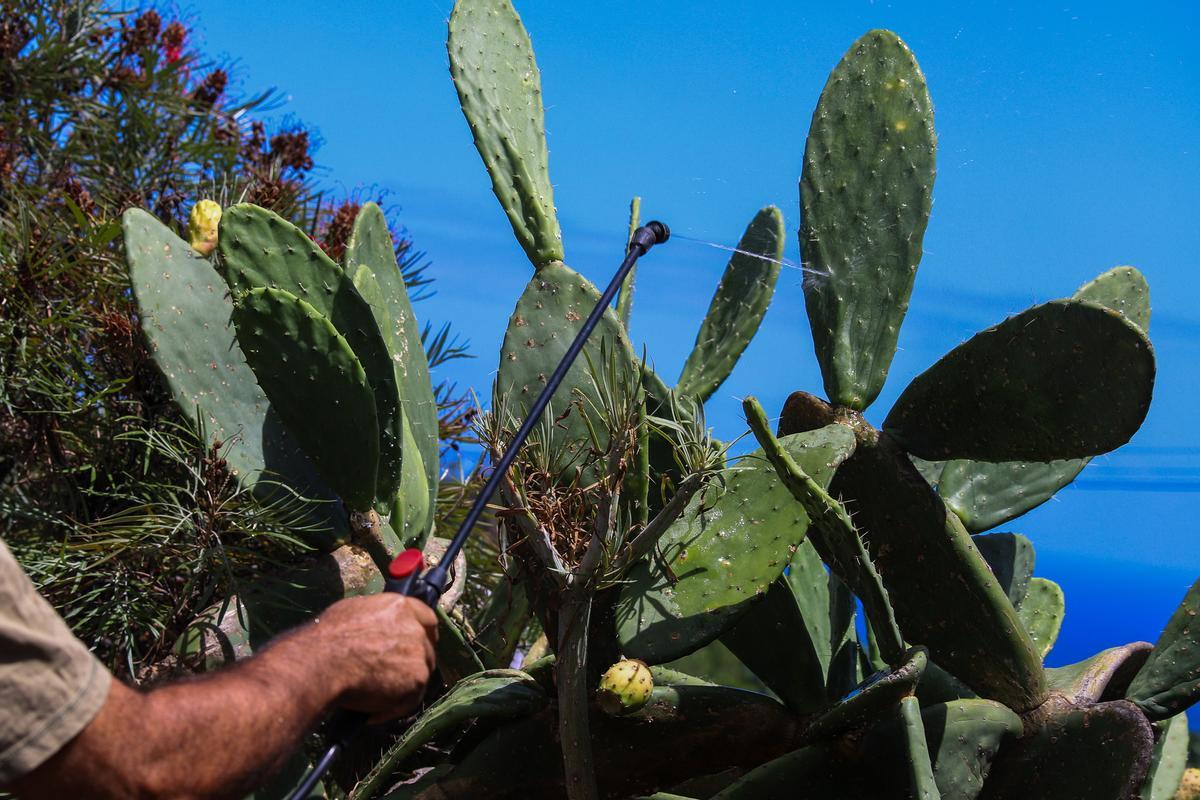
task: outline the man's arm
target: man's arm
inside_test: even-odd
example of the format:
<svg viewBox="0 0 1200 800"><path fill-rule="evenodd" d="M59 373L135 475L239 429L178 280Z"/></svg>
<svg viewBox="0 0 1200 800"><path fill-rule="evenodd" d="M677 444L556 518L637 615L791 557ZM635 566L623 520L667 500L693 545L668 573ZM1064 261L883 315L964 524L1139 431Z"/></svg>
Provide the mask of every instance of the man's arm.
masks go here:
<svg viewBox="0 0 1200 800"><path fill-rule="evenodd" d="M340 601L312 622L280 638L248 660L212 674L140 693L114 681L102 709L87 727L56 754L10 787L21 798L95 797L100 798L185 798L240 797L284 763L301 738L332 705L366 712L381 720L416 710L434 665L437 618L422 602L390 593Z"/></svg>

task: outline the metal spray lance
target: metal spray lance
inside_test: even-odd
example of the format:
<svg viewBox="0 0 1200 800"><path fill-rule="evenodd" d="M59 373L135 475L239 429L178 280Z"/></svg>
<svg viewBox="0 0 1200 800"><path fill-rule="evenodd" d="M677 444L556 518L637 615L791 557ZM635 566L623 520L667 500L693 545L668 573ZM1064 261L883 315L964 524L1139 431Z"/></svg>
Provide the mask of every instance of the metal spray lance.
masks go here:
<svg viewBox="0 0 1200 800"><path fill-rule="evenodd" d="M436 606L447 585L449 568L466 541L524 443L540 419L553 396L605 311L611 304L625 278L636 262L655 245L665 243L670 237L670 229L662 222L652 221L634 231L625 258L534 403L516 435L492 470L490 477L478 495L437 565L423 574L423 553L415 548L404 551L392 561L385 576L385 590L420 599L432 608ZM304 800L324 773L352 739L366 724L367 714L343 710L336 713L329 723L331 745L305 779L290 796L288 800Z"/></svg>

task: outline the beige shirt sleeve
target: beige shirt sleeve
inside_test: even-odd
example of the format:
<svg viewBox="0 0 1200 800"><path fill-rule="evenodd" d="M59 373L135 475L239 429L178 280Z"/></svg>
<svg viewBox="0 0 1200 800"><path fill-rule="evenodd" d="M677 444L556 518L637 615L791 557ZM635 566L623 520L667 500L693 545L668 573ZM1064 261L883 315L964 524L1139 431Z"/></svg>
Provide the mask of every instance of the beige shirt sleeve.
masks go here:
<svg viewBox="0 0 1200 800"><path fill-rule="evenodd" d="M110 674L82 642L75 638L59 615L36 590L5 544L0 540L0 784L5 784L35 769L84 729L104 704L112 679Z"/></svg>

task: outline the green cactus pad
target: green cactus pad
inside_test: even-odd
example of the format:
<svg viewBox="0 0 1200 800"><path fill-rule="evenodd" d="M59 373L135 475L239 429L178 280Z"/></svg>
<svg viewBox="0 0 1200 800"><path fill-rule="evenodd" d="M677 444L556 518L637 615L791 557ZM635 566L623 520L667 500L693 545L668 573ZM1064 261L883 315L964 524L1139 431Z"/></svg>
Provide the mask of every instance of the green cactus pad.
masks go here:
<svg viewBox="0 0 1200 800"><path fill-rule="evenodd" d="M674 673L701 679L705 683L720 685L767 694L771 691L759 677L720 640L716 640L681 658L664 665L668 670L668 674ZM656 685L659 683L659 674L652 672ZM657 666L654 670L662 669Z"/></svg>
<svg viewBox="0 0 1200 800"><path fill-rule="evenodd" d="M618 295L615 312L627 332L630 325L636 281L637 264L635 263L631 268L622 282ZM635 195L631 200L626 250L632 243L633 236L640 224L640 212L641 198Z"/></svg>
<svg viewBox="0 0 1200 800"><path fill-rule="evenodd" d="M141 327L152 356L182 414L196 430L223 444L222 454L237 481L261 495L272 494L271 481L281 481L305 496L328 501L315 508L326 528L307 537L309 542L323 550L333 549L348 533L347 521L333 493L322 480L295 440L285 431L238 346L230 320L232 308L224 282L209 263L153 216L140 209L129 209L122 217L126 254Z"/></svg>
<svg viewBox="0 0 1200 800"><path fill-rule="evenodd" d="M1185 714L1180 714L1167 720L1155 723L1156 741L1148 774L1139 795L1140 800L1173 800L1187 766L1188 746L1189 740L1187 718Z"/></svg>
<svg viewBox="0 0 1200 800"><path fill-rule="evenodd" d="M854 524L867 541L905 640L927 645L933 659L982 697L997 700L1020 712L1036 707L1044 697L1041 660L1003 589L956 516L948 510L892 440L858 423L860 433L856 453L841 466L829 490L855 511ZM946 608L956 609L953 616L947 619Z"/></svg>
<svg viewBox="0 0 1200 800"><path fill-rule="evenodd" d="M917 698L912 695L901 699L898 705L899 716L904 735L908 776L909 794L915 800L941 800L941 795L935 778L921 712Z"/></svg>
<svg viewBox="0 0 1200 800"><path fill-rule="evenodd" d="M1147 773L1153 747L1153 733L1150 725L1134 705L1124 701L1115 701L1077 709L1064 703L1039 710L1040 723L1026 736L1003 748L997 756L979 800L1027 800L1031 798L1086 798L1098 800L1123 800L1136 794Z"/></svg>
<svg viewBox="0 0 1200 800"><path fill-rule="evenodd" d="M244 293L235 304L232 317L243 352L260 384L287 427L299 441L325 479L351 509L370 509L375 494L376 468L380 455L375 402L365 373L353 350L328 319L305 301L283 290L264 288Z"/></svg>
<svg viewBox="0 0 1200 800"><path fill-rule="evenodd" d="M921 713L936 784L943 800L974 800L979 794L988 775L994 758L1004 743L1021 735L1022 725L1019 717L1001 704L986 700L966 699L923 707Z"/></svg>
<svg viewBox="0 0 1200 800"><path fill-rule="evenodd" d="M373 506L381 513L388 513L401 481L403 424L392 359L369 305L354 287L350 277L297 227L270 211L247 203L226 208L221 220L219 249L235 305L246 292L264 287L283 290L303 300L325 318L345 340L365 372L374 403L379 457L376 471L375 503L354 510L367 510ZM320 418L309 418L291 422L319 428L309 438L320 436ZM365 418L354 422L365 426ZM297 438L302 434L292 429Z"/></svg>
<svg viewBox="0 0 1200 800"><path fill-rule="evenodd" d="M725 270L675 388L677 393L696 397L703 404L727 378L755 334L771 302L779 273L785 240L783 215L776 207L770 206L759 211L747 228Z"/></svg>
<svg viewBox="0 0 1200 800"><path fill-rule="evenodd" d="M1052 649L1060 631L1065 609L1065 599L1062 589L1055 583L1046 579L1034 577L1030 581L1026 595L1017 607L1018 615L1043 660Z"/></svg>
<svg viewBox="0 0 1200 800"><path fill-rule="evenodd" d="M1120 313L1144 331L1149 332L1151 313L1148 284L1140 271L1130 266L1120 266L1107 271L1078 289L1073 298L1107 307Z"/></svg>
<svg viewBox="0 0 1200 800"><path fill-rule="evenodd" d="M485 719L489 721L528 716L544 708L548 702L546 694L532 677L518 670L496 669L470 675L453 685L449 691L429 706L389 749L355 788L355 798L369 798L386 784L405 759L423 745L474 720Z"/></svg>
<svg viewBox="0 0 1200 800"><path fill-rule="evenodd" d="M633 567L616 606L617 633L625 655L656 664L677 659L708 643L727 630L784 571L808 529L808 517L796 504L760 451L747 456L689 504L682 516L666 531L658 545L666 571L655 556ZM822 482L827 482L837 464L845 457L851 440L846 431L830 428L785 439L781 443Z"/></svg>
<svg viewBox="0 0 1200 800"><path fill-rule="evenodd" d="M1047 685L1051 691L1062 695L1077 705L1087 705L1097 702L1123 698L1132 679L1145 663L1153 647L1145 642L1137 642L1105 650L1081 662L1046 670Z"/></svg>
<svg viewBox="0 0 1200 800"><path fill-rule="evenodd" d="M1118 313L1090 303L1068 300L1037 305L979 334L946 355L907 387L883 424L885 430L916 456L930 460L960 458L993 461L1046 461L1095 455L1123 445L1137 430L1148 411L1155 373L1154 352L1143 331Z"/></svg>
<svg viewBox="0 0 1200 800"><path fill-rule="evenodd" d="M401 442L401 479L391 511L391 521L401 533L406 546L422 547L431 527L435 499L431 494L426 467L401 396L403 423ZM384 300L383 293L370 268L364 265L354 271L354 286L371 307L395 364L397 385L403 378L397 360L403 344L396 339ZM437 494L434 483L433 494Z"/></svg>
<svg viewBox="0 0 1200 800"><path fill-rule="evenodd" d="M946 462L938 485L939 493L949 508L960 517L969 532L974 533L989 530L1021 515L1044 502L1075 478L1090 459L1066 459L1044 462L1008 461L995 463L960 459Z"/></svg>
<svg viewBox="0 0 1200 800"><path fill-rule="evenodd" d="M959 460L946 463L934 483L948 507L958 515L969 532L976 533L996 527L1043 503L1074 479L1090 459L1083 458L1041 462L991 462ZM1119 267L1102 274L1082 287L1073 295L1074 299L1104 306L1122 314L1144 332L1148 331L1150 319L1149 291L1144 277L1133 267Z"/></svg>
<svg viewBox="0 0 1200 800"><path fill-rule="evenodd" d="M885 382L922 253L922 241L930 211L936 151L932 106L924 78L909 48L891 31L872 30L854 43L830 76L812 118L800 184L801 212L800 244L804 264L822 274L807 275L804 287L814 342L828 397L835 403L862 410L874 400Z"/></svg>
<svg viewBox="0 0 1200 800"><path fill-rule="evenodd" d="M778 702L754 693L717 686L656 687L647 706L632 714L613 718L594 710L589 721L596 775L602 797L622 798L644 794L691 778L735 767L745 769L783 753L795 738L796 719ZM561 749L554 714L545 712L507 724L487 734L424 797L523 800L561 800L565 797ZM740 732L735 738L728 734L732 729Z"/></svg>
<svg viewBox="0 0 1200 800"><path fill-rule="evenodd" d="M762 800L766 798L795 797L798 787L803 787L804 797L813 800L842 800L859 797L851 789L852 777L846 773L845 766L837 760L835 745L819 743L792 752L756 767L730 786L713 796L712 800Z"/></svg>
<svg viewBox="0 0 1200 800"><path fill-rule="evenodd" d="M509 0L458 0L451 15L447 45L452 75L462 108L478 150L491 177L494 190L522 246L536 269L563 259L561 234L555 211L552 186L550 182L540 78L529 36Z"/></svg>
<svg viewBox="0 0 1200 800"><path fill-rule="evenodd" d="M1035 564L1035 552L1032 544L1028 538L1020 534L1008 533L996 533L974 537L973 541L1014 606L1019 606L1027 595Z"/></svg>
<svg viewBox="0 0 1200 800"><path fill-rule="evenodd" d="M1195 703L1200 696L1200 624L1196 621L1200 612L1200 581L1196 581L1170 619L1147 662L1131 683L1126 696L1143 710L1151 720L1157 721L1171 717Z"/></svg>
<svg viewBox="0 0 1200 800"><path fill-rule="evenodd" d="M501 358L496 384L498 392L509 400L508 411L517 421L524 417L599 299L599 293L589 281L564 264L554 262L542 268L528 283L510 319L501 350ZM609 357L628 366L621 379L636 380L638 375L632 350L622 325L611 310L606 310L585 346L583 354L573 364L546 412L552 418L557 418L572 401L576 389L594 398L587 358L599 369L603 363L601 347ZM563 432L563 449L568 452L578 449L588 437L588 428L577 409L559 423Z"/></svg>
<svg viewBox="0 0 1200 800"><path fill-rule="evenodd" d="M825 707L831 699L827 690L835 663L835 657L853 635L854 603L847 593L837 592L837 578L828 574L810 540L806 540L799 545L786 574L771 584L762 602L755 604L720 640L792 710L801 714L813 713Z"/></svg>
<svg viewBox="0 0 1200 800"><path fill-rule="evenodd" d="M384 214L375 203L366 203L355 218L351 236L346 249L346 271L371 308L390 354L403 413L408 424L424 476L423 484L427 495L423 519L404 519L405 537L419 548L431 527L437 491L439 469L438 412L419 324L414 313L397 259L393 240ZM403 470L414 470L408 461L413 449L402 445ZM405 475L401 484L412 486L418 483L416 475ZM416 498L406 505L413 509Z"/></svg>
<svg viewBox="0 0 1200 800"><path fill-rule="evenodd" d="M912 695L928 663L928 654L924 648L912 648L906 654L903 664L897 669L868 678L867 685L829 708L810 722L801 735L804 742L814 742L844 733L882 719L902 698Z"/></svg>
<svg viewBox="0 0 1200 800"><path fill-rule="evenodd" d="M903 654L903 642L884 586L845 508L826 492L824 487L816 482L779 445L779 441L771 434L765 413L755 397L747 397L743 402L743 409L750 427L784 484L812 521L809 537L817 551L835 574L839 575L862 600L865 611L884 659L894 665ZM818 430L830 430L845 426L834 424Z"/></svg>

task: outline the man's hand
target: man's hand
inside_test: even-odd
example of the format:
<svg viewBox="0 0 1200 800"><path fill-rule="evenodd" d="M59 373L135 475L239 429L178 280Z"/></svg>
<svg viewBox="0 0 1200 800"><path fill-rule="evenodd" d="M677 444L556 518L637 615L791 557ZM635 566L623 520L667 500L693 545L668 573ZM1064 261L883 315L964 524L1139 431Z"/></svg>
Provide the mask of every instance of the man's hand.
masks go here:
<svg viewBox="0 0 1200 800"><path fill-rule="evenodd" d="M338 705L370 714L382 721L417 709L434 666L437 619L433 611L416 599L388 593L339 601L311 622L274 641L251 658L211 674L177 682L146 692L135 691L114 680L104 706L90 724L56 754L10 787L20 798L234 798L243 796L283 764L301 738L330 709Z"/></svg>
<svg viewBox="0 0 1200 800"><path fill-rule="evenodd" d="M376 595L344 599L332 606L297 634L314 636L315 646L337 654L346 679L346 687L337 699L338 705L371 714L373 723L409 714L418 707L434 667L438 625L436 614L420 600L390 593Z"/></svg>

